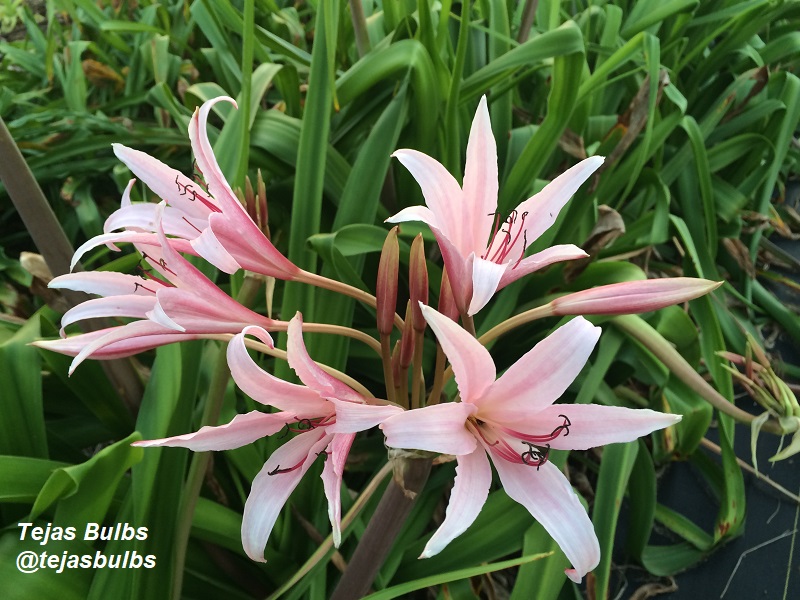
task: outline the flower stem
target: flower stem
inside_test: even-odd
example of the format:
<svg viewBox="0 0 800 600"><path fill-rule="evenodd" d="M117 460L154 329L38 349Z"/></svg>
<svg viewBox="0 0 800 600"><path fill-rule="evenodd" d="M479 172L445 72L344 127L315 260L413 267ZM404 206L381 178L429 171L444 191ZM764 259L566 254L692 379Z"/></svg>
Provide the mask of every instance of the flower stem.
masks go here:
<svg viewBox="0 0 800 600"><path fill-rule="evenodd" d="M424 331L415 331L415 346L413 362L411 400L411 409L420 408L420 402L422 379L422 360L424 341Z"/></svg>
<svg viewBox="0 0 800 600"><path fill-rule="evenodd" d="M477 336L473 317L463 313L461 316L463 326L472 336L477 338Z"/></svg>
<svg viewBox="0 0 800 600"><path fill-rule="evenodd" d="M436 347L437 352L436 357L433 386L427 402L427 406L438 404L440 399L444 383L445 363L445 356L441 347L437 342Z"/></svg>
<svg viewBox="0 0 800 600"><path fill-rule="evenodd" d="M301 269L299 273L294 277L294 281L302 282L348 296L366 304L371 307L377 309L377 302L375 296L353 286L315 274ZM402 331L404 327L404 321L399 315L395 314L394 319L394 323L395 327Z"/></svg>
<svg viewBox="0 0 800 600"><path fill-rule="evenodd" d="M381 347L382 361L387 398L391 402L396 402L395 385L392 367L392 362L391 341L388 335L381 334Z"/></svg>
<svg viewBox="0 0 800 600"><path fill-rule="evenodd" d="M517 327L536 320L553 315L552 306L548 304L521 313L510 318L497 325L479 337L479 341L485 346L496 339Z"/></svg>
<svg viewBox="0 0 800 600"><path fill-rule="evenodd" d="M390 481L353 554L344 573L332 595L330 600L347 600L364 597L368 591L420 493L428 479L432 460L427 458L397 458L395 465L395 477Z"/></svg>

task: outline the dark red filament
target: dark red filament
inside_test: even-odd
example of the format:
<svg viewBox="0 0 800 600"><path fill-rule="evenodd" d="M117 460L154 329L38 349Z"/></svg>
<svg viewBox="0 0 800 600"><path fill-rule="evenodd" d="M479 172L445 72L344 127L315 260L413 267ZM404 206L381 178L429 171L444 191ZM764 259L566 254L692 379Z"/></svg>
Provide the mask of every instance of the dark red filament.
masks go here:
<svg viewBox="0 0 800 600"><path fill-rule="evenodd" d="M213 212L222 212L219 208L214 205L211 201L199 194L197 192L194 188L193 184L182 184L179 180L179 174L176 174L175 183L177 185L180 197L191 193L192 196L190 200L194 202L195 201L200 200L207 208Z"/></svg>
<svg viewBox="0 0 800 600"><path fill-rule="evenodd" d="M499 224L499 213L490 213L496 215L495 222L488 248L482 257L496 263L501 263L505 262L509 254L521 236L523 237L522 249L518 259L512 268L515 268L523 258L527 244L527 233L525 229L525 220L529 213L526 211L520 214L517 210L513 210L504 222L504 227L498 230ZM491 257L489 257L489 252L495 244L495 241L501 233L504 237L503 241L499 242Z"/></svg>

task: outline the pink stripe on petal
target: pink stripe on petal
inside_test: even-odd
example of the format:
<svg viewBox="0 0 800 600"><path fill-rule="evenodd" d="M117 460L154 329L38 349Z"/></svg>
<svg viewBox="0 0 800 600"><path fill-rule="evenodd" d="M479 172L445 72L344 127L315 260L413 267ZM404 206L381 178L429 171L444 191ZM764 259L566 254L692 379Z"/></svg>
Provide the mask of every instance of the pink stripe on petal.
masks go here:
<svg viewBox="0 0 800 600"><path fill-rule="evenodd" d="M124 242L127 243L136 243L151 246L160 244L157 236L153 233L149 233L126 231L122 232L103 234L94 237L83 244L76 250L71 260L70 266L70 270L72 270L85 253L104 244L112 246L116 243Z"/></svg>
<svg viewBox="0 0 800 600"><path fill-rule="evenodd" d="M80 272L67 274L56 277L47 284L50 289L67 289L107 297L125 295L154 296L155 292L150 291L151 286L139 276L109 271L100 271L96 272Z"/></svg>
<svg viewBox="0 0 800 600"><path fill-rule="evenodd" d="M220 243L235 259L244 269L280 279L291 279L299 272L299 268L283 256L248 217L240 223L228 219L226 215L212 216L209 220L209 226Z"/></svg>
<svg viewBox="0 0 800 600"><path fill-rule="evenodd" d="M265 562L263 552L273 527L281 510L302 477L317 458L316 452L322 452L333 437L325 434L323 427L296 436L273 453L252 483L251 491L245 504L241 530L243 547L248 556L254 561ZM281 473L275 470L292 468L299 467L290 471Z"/></svg>
<svg viewBox="0 0 800 600"><path fill-rule="evenodd" d="M625 282L600 286L559 297L552 302L555 315L582 314L607 314L611 315L647 312L696 298L712 291L724 283L700 279L680 277Z"/></svg>
<svg viewBox="0 0 800 600"><path fill-rule="evenodd" d="M328 454L322 475L324 489L328 504L328 513L332 528L333 545L338 548L341 543L341 483L346 460L355 436L354 434L340 434L334 436L328 447Z"/></svg>
<svg viewBox="0 0 800 600"><path fill-rule="evenodd" d="M176 288L163 288L157 292L158 305L173 322L191 333L235 333L250 325L272 328L276 323L272 320L246 308L215 287L215 293L208 293L204 290L188 290Z"/></svg>
<svg viewBox="0 0 800 600"><path fill-rule="evenodd" d="M69 367L68 374L71 375L80 363L104 347L116 343L120 343L119 348L139 347L139 351L155 347L162 344L149 345L147 340L140 340L139 344L132 344L130 340L134 338L174 334L173 332L156 323L149 321L136 321L123 326L106 329L104 335L93 339L87 344L81 348ZM169 341L177 341L183 339L195 339L185 336L176 338L168 337Z"/></svg>
<svg viewBox="0 0 800 600"><path fill-rule="evenodd" d="M71 324L89 318L118 317L139 318L143 319L148 311L152 309L156 302L155 296L145 296L123 295L104 298L98 298L85 301L77 305L65 313L62 317L60 335L64 338L64 329Z"/></svg>
<svg viewBox="0 0 800 600"><path fill-rule="evenodd" d="M427 206L432 212L448 239L457 247L463 256L468 255L471 250L464 247L461 234L462 222L462 191L458 183L442 164L431 157L415 150L401 149L393 154L409 171L420 186Z"/></svg>
<svg viewBox="0 0 800 600"><path fill-rule="evenodd" d="M389 417L403 412L402 408L390 405L376 405L362 404L341 400L329 397L329 401L335 405L336 415L336 422L326 428L331 433L349 434L367 430L378 425Z"/></svg>
<svg viewBox="0 0 800 600"><path fill-rule="evenodd" d="M454 455L464 455L473 452L477 444L475 437L466 428L467 418L475 413L475 407L470 404L458 402L435 405L404 412L386 419L379 425L386 437L386 444L392 448L415 449Z"/></svg>
<svg viewBox="0 0 800 600"><path fill-rule="evenodd" d="M497 208L498 188L498 174L496 142L492 131L486 97L482 96L472 123L468 142L463 186L464 204L464 221L461 225L465 231L464 249L479 255L485 251Z"/></svg>
<svg viewBox="0 0 800 600"><path fill-rule="evenodd" d="M252 222L230 187L217 162L207 135L207 120L210 111L215 104L222 101L231 103L238 109L236 102L230 97L220 96L204 102L202 106L195 110L189 124L189 135L196 162L205 180L209 192L217 202L224 214L238 226L244 229L247 221Z"/></svg>
<svg viewBox="0 0 800 600"><path fill-rule="evenodd" d="M233 274L242 267L239 263L219 240L209 222L209 226L198 236L192 240L191 244L197 254L222 271L229 274Z"/></svg>
<svg viewBox="0 0 800 600"><path fill-rule="evenodd" d="M554 224L561 210L581 186L604 162L604 157L594 156L582 161L557 177L538 193L520 204L517 208L518 214L527 213L525 224L527 244L531 244L535 240Z"/></svg>
<svg viewBox="0 0 800 600"><path fill-rule="evenodd" d="M471 253L467 256L462 255L459 251L439 229L432 228L441 252L448 275L451 288L459 313L463 314L467 311L473 292L473 269L472 262L476 256Z"/></svg>
<svg viewBox="0 0 800 600"><path fill-rule="evenodd" d="M542 340L508 369L502 375L478 402L482 419L512 428L517 424L536 418L538 413L555 402L575 379L587 361L602 331L581 317L577 317Z"/></svg>
<svg viewBox="0 0 800 600"><path fill-rule="evenodd" d="M180 341L198 339L203 336L172 333L163 333L131 338L126 334L115 340L106 343L92 353L92 358L96 360L107 360L131 356L161 346ZM123 329L123 326L107 328L92 332L68 337L64 339L35 341L30 345L69 356L77 356L85 347L115 331Z"/></svg>
<svg viewBox="0 0 800 600"><path fill-rule="evenodd" d="M444 352L451 364L462 400L466 402L471 402L481 398L484 393L495 381L496 370L492 357L486 349L472 335L448 318L427 306L421 306L422 312L435 334Z"/></svg>
<svg viewBox="0 0 800 600"><path fill-rule="evenodd" d="M179 435L160 439L135 442L131 445L143 447L153 447L162 446L187 448L193 451L222 451L242 447L259 439L276 433L295 420L295 415L287 412L269 414L255 411L237 415L229 423L218 426L205 426L194 433Z"/></svg>
<svg viewBox="0 0 800 600"><path fill-rule="evenodd" d="M111 214L104 224L104 232L109 233L117 229L140 230L151 232L157 231L155 222L158 205L149 203L142 203L121 208ZM188 240L196 238L207 225L207 220L189 219L183 212L166 205L163 209L162 221L166 235L181 237Z"/></svg>
<svg viewBox="0 0 800 600"><path fill-rule="evenodd" d="M588 254L580 248L571 244L553 246L523 259L518 263L511 263L502 278L498 286L498 290L524 276L558 262L580 259L588 256Z"/></svg>
<svg viewBox="0 0 800 600"><path fill-rule="evenodd" d="M493 462L506 492L515 501L523 505L554 539L575 568L567 571L567 575L574 581L579 582L585 574L596 567L600 558L600 548L592 523L578 497L561 471L550 462L543 463L538 469L521 463L513 463L493 456Z"/></svg>
<svg viewBox="0 0 800 600"><path fill-rule="evenodd" d="M314 418L330 414L333 408L327 400L322 399L318 393L305 386L290 383L275 377L258 367L248 353L244 341L244 335L254 335L264 342L271 339L267 332L257 327L248 327L241 333L236 335L228 344L227 355L228 364L235 382L252 399L263 404L274 406L282 410L291 410L300 418Z"/></svg>
<svg viewBox="0 0 800 600"><path fill-rule="evenodd" d="M472 453L457 456L458 463L455 480L446 511L445 519L425 546L420 558L428 558L437 554L443 549L454 539L460 535L474 522L487 499L492 479L492 472L486 452L482 446L478 445Z"/></svg>
<svg viewBox="0 0 800 600"><path fill-rule="evenodd" d="M202 193L200 186L194 181L146 153L126 147L120 144L112 144L113 151L119 159L132 171L135 176L143 182L160 198L164 200L169 204L185 212L188 216L198 218L206 218L210 211L201 201L196 200L190 190Z"/></svg>
<svg viewBox="0 0 800 600"><path fill-rule="evenodd" d="M302 315L298 312L291 320L288 327L287 358L290 366L297 374L301 381L307 386L323 395L357 403L365 403L364 398L345 384L322 370L310 357L303 340L302 331Z"/></svg>

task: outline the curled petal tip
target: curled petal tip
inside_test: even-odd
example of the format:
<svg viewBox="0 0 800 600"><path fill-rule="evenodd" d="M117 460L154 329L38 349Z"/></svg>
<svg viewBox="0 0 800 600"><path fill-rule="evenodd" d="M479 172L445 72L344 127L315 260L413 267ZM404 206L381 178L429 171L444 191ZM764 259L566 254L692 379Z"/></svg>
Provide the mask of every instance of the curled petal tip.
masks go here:
<svg viewBox="0 0 800 600"><path fill-rule="evenodd" d="M565 573L570 580L577 584L579 584L582 580L582 576L574 569L565 569Z"/></svg>

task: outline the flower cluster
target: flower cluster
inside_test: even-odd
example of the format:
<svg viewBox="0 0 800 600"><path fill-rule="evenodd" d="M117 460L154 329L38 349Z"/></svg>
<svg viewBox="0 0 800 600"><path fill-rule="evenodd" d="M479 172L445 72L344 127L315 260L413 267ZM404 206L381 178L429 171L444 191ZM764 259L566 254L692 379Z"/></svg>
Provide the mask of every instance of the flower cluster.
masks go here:
<svg viewBox="0 0 800 600"><path fill-rule="evenodd" d="M278 411L241 413L226 425L207 424L195 433L139 442L140 446L179 446L198 451L234 449L266 436L295 434L270 456L254 481L244 509L242 536L244 549L253 560L262 561L264 549L278 514L303 475L320 456L325 462L322 477L335 544L341 541L340 488L349 450L357 433L380 426L389 447L453 455L459 465L444 521L427 543L421 557L436 555L475 520L492 486L492 463L506 492L528 510L558 542L574 567L566 572L576 582L597 565L600 551L591 521L564 474L549 461L551 452L628 441L678 422L680 416L608 406L556 403L587 362L602 331L579 315L541 341L498 377L491 354L473 335L472 318L498 290L525 275L553 263L587 256L579 247L561 244L526 257L526 248L553 224L566 202L604 161L599 156L583 160L504 217L497 211L497 157L485 98L481 98L469 137L463 188L437 161L414 150L398 150L395 155L420 184L428 207L407 207L388 220L395 223L417 219L430 225L442 253L446 274L439 295L441 313L427 305L428 281L420 240L412 251L411 296L414 301L403 320L394 315L398 283L396 232L387 240L375 296L365 296L378 309L383 345L399 324L401 341L398 352L383 352L389 401L371 398L312 360L303 341L304 323L300 312L287 322L270 319L245 307L218 288L182 255L198 255L227 274L242 269L256 274L326 286L365 299L364 292L338 285L301 270L280 254L239 201L217 165L206 131L207 116L220 97L201 106L190 121L189 134L200 178L191 179L142 152L115 144L114 153L161 199L161 203L131 203L132 180L123 195L121 208L109 217L103 234L83 245L74 259L100 244L132 243L142 257L134 275L114 272L76 273L55 278L50 285L99 295L64 314L60 340L36 342L40 347L75 356L70 372L85 358L112 359L185 339L228 338L227 359L235 384L255 401ZM717 285L703 280L673 279L615 284L564 296L545 306L549 315L610 314L650 311L706 293ZM412 363L421 372L422 335L429 324L454 373L459 395L454 401L439 403L445 364L437 364L435 397L420 401L417 380L409 403L406 371ZM247 347L275 348L268 331L288 331L286 359L303 384L288 383L264 371L251 357ZM64 327L91 317L121 317L132 321L105 330L65 337Z"/></svg>

